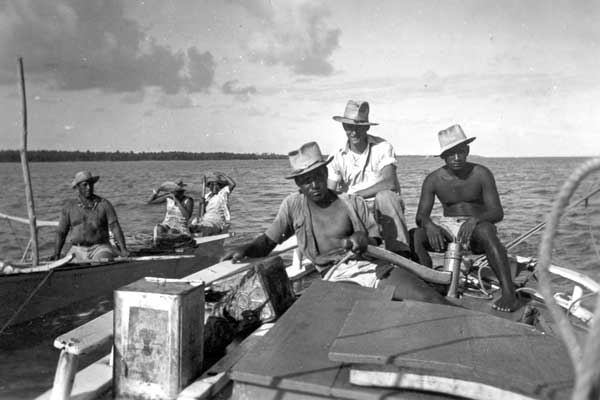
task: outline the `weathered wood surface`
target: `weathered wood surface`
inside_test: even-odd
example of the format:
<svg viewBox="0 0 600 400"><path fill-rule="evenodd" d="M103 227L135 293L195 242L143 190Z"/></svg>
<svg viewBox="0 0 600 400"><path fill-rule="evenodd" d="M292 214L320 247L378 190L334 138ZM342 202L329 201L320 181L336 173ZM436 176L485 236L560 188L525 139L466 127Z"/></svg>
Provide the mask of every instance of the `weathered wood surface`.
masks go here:
<svg viewBox="0 0 600 400"><path fill-rule="evenodd" d="M54 342L54 346L58 349L64 350L71 354L80 355L100 351L105 354L110 351L112 344L113 318L115 317L112 310L77 328L57 337Z"/></svg>
<svg viewBox="0 0 600 400"><path fill-rule="evenodd" d="M403 395L395 398L429 399L441 397L417 393L384 389L353 386L348 382L349 369L341 363L329 360L327 354L329 347L339 331L354 302L363 299L377 299L381 301L390 301L393 291L383 291L345 284L315 281L267 334L234 367L231 374L234 381L233 398L270 398L274 399L315 398L342 398L371 399L394 398L394 393Z"/></svg>
<svg viewBox="0 0 600 400"><path fill-rule="evenodd" d="M390 365L398 367L397 385L402 388L401 372L407 370L427 376L436 376L458 380L471 381L497 387L503 390L535 398L563 399L569 396L573 383L573 372L564 345L555 337L543 334L527 325L460 308L410 301L397 302L361 301L356 303L329 351L329 358L336 362ZM450 393L464 397L467 393Z"/></svg>

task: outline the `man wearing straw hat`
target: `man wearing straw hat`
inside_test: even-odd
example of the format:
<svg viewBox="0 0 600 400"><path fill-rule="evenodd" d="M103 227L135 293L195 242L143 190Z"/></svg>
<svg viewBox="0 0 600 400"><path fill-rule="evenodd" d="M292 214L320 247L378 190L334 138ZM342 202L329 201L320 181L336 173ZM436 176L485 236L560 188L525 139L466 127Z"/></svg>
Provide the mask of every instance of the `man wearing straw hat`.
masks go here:
<svg viewBox="0 0 600 400"><path fill-rule="evenodd" d="M460 125L454 125L439 132L440 156L444 161L445 165L430 173L423 182L416 218L417 227L414 231L413 238L414 254L418 262L431 267L432 261L427 251L441 252L445 250L448 242L458 242L463 250L472 251L477 254L486 254L490 266L498 278L502 291L502 297L491 306L498 311L511 312L519 308L519 303L512 280L506 249L498 239L495 224L503 219L504 214L493 175L489 169L479 164L468 162L469 145L476 137L467 138ZM442 205L444 216L440 218L432 218L431 213L436 195Z"/></svg>
<svg viewBox="0 0 600 400"><path fill-rule="evenodd" d="M214 235L226 232L229 228L231 218L229 204L229 196L236 186L236 182L232 178L221 172L209 172L205 177L205 181L210 191L200 200L199 209L199 216L195 218L190 224L190 230L197 236L207 236Z"/></svg>
<svg viewBox="0 0 600 400"><path fill-rule="evenodd" d="M74 261L82 263L87 262L99 262L113 259L116 254L126 257L129 253L126 247L124 236L115 211L110 202L94 193L94 185L99 180L99 176L94 176L90 171L79 171L75 176L71 186L78 191L78 198L66 201L61 212L56 233L55 250L51 259L59 259L66 239L70 231L72 248L67 252L74 254ZM110 243L110 232L112 232L120 249L118 253Z"/></svg>
<svg viewBox="0 0 600 400"><path fill-rule="evenodd" d="M392 145L382 138L368 134L370 127L379 124L369 121L369 104L365 101L348 100L343 116L333 116L334 121L341 122L347 138L345 145L341 148L333 152L333 161L328 165L329 175L329 188L335 190L339 187L343 191L361 196L366 200L369 207L374 213L386 249L405 256L410 253L408 242L408 233L404 215L404 203L400 194L400 186L396 172L397 164L396 156Z"/></svg>
<svg viewBox="0 0 600 400"><path fill-rule="evenodd" d="M194 200L185 194L185 188L187 185L180 179L173 181L166 181L157 189L153 190L153 193L146 204L158 204L166 202L166 209L165 216L162 222L155 227L155 240L163 236L190 236L188 224L193 212L194 204Z"/></svg>
<svg viewBox="0 0 600 400"><path fill-rule="evenodd" d="M449 304L443 297L415 274L403 268L397 268L385 262L368 260L361 255L369 244L378 246L381 241L377 225L363 198L356 195L344 193L339 194L327 187L327 164L332 160L323 158L317 142L311 142L288 154L293 171L285 179L294 179L299 191L289 195L284 199L275 219L265 233L256 238L251 242L230 251L223 256L223 260L231 259L235 262L247 257L265 257L279 244L295 234L301 254L312 262L325 280L333 282L350 282L372 288L388 286L394 287L394 299L404 298L443 304Z"/></svg>

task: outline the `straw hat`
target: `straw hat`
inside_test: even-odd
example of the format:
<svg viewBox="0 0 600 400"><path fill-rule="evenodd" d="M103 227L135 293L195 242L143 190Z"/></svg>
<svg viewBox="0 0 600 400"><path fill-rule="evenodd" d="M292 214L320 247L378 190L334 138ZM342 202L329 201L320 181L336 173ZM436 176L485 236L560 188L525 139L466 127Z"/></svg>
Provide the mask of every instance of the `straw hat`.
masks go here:
<svg viewBox="0 0 600 400"><path fill-rule="evenodd" d="M300 149L288 153L289 159L292 169L292 173L284 178L289 179L305 174L329 163L333 158L325 159L322 155L319 147L316 142L310 142L301 146Z"/></svg>
<svg viewBox="0 0 600 400"><path fill-rule="evenodd" d="M187 186L185 183L183 183L182 179L178 179L174 181L165 181L165 182L161 184L160 188L165 191L168 192L172 192L185 191L184 187Z"/></svg>
<svg viewBox="0 0 600 400"><path fill-rule="evenodd" d="M90 171L80 171L75 174L74 180L72 182L72 187L75 188L79 183L86 182L96 183L99 179L99 176L93 176Z"/></svg>
<svg viewBox="0 0 600 400"><path fill-rule="evenodd" d="M368 115L369 117L369 104L365 101L361 101L349 100L347 104L344 112L344 116L334 116L333 119L339 122L348 124L357 125L378 125L378 123L369 122Z"/></svg>
<svg viewBox="0 0 600 400"><path fill-rule="evenodd" d="M440 145L440 156L445 152L459 145L463 144L467 144L475 140L475 137L467 138L462 129L460 125L457 124L439 132L438 137Z"/></svg>

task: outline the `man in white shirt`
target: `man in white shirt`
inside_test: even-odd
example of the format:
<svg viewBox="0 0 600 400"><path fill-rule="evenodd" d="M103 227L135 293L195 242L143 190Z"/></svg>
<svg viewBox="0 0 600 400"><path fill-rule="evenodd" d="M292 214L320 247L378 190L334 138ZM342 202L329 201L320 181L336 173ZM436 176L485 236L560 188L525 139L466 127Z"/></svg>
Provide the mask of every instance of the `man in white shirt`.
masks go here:
<svg viewBox="0 0 600 400"><path fill-rule="evenodd" d="M379 124L368 121L369 105L366 101L349 100L343 116L334 116L333 119L342 123L347 139L346 145L332 153L333 159L328 166L329 173L328 187L333 190L338 190L358 195L364 198L372 211L379 225L386 249L405 256L409 256L408 233L404 215L404 203L400 194L400 185L396 174L397 162L395 153L392 145L382 138L367 134L370 126Z"/></svg>

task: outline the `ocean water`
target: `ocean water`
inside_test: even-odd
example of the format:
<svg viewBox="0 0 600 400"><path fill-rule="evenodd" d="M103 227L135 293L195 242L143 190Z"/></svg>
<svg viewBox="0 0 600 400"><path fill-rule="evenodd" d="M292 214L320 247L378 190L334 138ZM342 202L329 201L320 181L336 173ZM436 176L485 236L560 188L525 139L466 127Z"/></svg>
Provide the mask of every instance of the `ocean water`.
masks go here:
<svg viewBox="0 0 600 400"><path fill-rule="evenodd" d="M153 225L161 221L164 214L164 205L149 206L144 203L154 189L164 181L180 178L188 184L188 192L198 199L202 191L202 173L213 170L225 172L238 183L231 197L232 228L236 235L227 241L226 246L234 246L251 239L265 229L274 217L283 198L296 189L293 182L282 177L290 171L287 160L221 161L66 162L62 163L30 163L30 170L37 220L57 220L63 201L75 195L69 183L78 170L89 170L100 176L95 192L113 203L129 243L133 246L150 238ZM497 225L502 242L508 242L543 221L552 207L553 200L565 180L585 159L579 158L492 158L470 157L471 161L482 163L494 173L505 213L504 221ZM90 304L90 312L80 315L64 315L40 325L20 326L0 335L0 399L32 398L51 387L58 354L52 347L53 338L106 310L109 305L105 303ZM586 203L567 212L561 221L553 252L553 262L586 273L600 281L600 193ZM427 173L443 164L437 157L403 156L398 159L398 172L407 209L406 216L410 227L414 226L414 220L421 184ZM27 218L27 211L21 165L17 163L0 164L0 213ZM19 261L29 235L28 226L0 221L0 261ZM541 234L536 234L513 250L513 254L536 257ZM41 228L39 237L41 258L53 253L53 228ZM600 185L600 173L589 177L582 183L572 199L578 199ZM433 212L442 212L437 204Z"/></svg>

